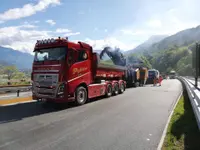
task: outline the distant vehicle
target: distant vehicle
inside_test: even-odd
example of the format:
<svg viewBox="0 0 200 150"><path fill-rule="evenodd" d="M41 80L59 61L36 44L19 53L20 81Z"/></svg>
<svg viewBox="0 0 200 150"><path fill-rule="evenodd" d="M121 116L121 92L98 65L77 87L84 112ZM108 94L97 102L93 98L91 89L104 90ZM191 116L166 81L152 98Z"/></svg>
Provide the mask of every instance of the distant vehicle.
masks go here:
<svg viewBox="0 0 200 150"><path fill-rule="evenodd" d="M160 74L158 70L154 69L150 69L149 71L148 69L148 78L146 83L149 84L153 84L154 82L154 78L158 79Z"/></svg>
<svg viewBox="0 0 200 150"><path fill-rule="evenodd" d="M176 72L174 71L170 71L169 76L170 79L175 79L176 75Z"/></svg>

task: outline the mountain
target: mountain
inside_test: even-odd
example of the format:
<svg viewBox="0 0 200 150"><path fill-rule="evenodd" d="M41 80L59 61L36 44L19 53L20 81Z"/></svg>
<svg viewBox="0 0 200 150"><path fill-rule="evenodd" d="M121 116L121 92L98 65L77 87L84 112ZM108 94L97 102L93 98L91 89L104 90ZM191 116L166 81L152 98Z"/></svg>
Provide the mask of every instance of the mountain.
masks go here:
<svg viewBox="0 0 200 150"><path fill-rule="evenodd" d="M200 41L200 25L194 28L190 28L179 32L162 40L158 43L153 44L150 48L149 46L149 51L154 51L154 52L167 49L173 46L179 47L182 46L186 46L195 42Z"/></svg>
<svg viewBox="0 0 200 150"><path fill-rule="evenodd" d="M149 45L145 43L149 43L149 39L147 42L145 42L134 49L129 51L129 55L131 53L139 53L137 52L143 53L145 51L152 52L156 52L166 50L172 47L178 47L187 46L194 43L195 42L200 41L200 25L194 28L191 28L178 32L175 34L167 37L159 41L150 40L151 41L155 42L154 43Z"/></svg>
<svg viewBox="0 0 200 150"><path fill-rule="evenodd" d="M32 65L33 57L33 56L27 53L25 53L18 51L8 48L0 47L0 64L5 65L16 65L17 68L22 69L30 69Z"/></svg>
<svg viewBox="0 0 200 150"><path fill-rule="evenodd" d="M135 48L131 50L125 52L125 54L128 54L136 52L142 52L148 49L152 44L157 43L166 38L168 36L166 35L154 35L152 36L146 41Z"/></svg>

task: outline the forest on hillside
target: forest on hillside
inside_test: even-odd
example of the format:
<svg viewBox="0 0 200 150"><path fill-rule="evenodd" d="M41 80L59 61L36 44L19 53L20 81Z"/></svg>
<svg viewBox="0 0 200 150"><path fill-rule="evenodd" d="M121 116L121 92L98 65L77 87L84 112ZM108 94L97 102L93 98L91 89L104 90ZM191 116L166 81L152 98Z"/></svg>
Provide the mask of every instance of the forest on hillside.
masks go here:
<svg viewBox="0 0 200 150"><path fill-rule="evenodd" d="M162 73L166 74L170 72L171 70L175 70L179 75L189 76L193 75L192 62L192 51L195 50L195 45L194 43L186 46L179 47L175 45L167 49L161 50L154 52L145 51L142 53L134 53L128 56L127 59L129 63L133 63L135 60L139 59L143 61L145 66L149 68L153 68L157 69Z"/></svg>

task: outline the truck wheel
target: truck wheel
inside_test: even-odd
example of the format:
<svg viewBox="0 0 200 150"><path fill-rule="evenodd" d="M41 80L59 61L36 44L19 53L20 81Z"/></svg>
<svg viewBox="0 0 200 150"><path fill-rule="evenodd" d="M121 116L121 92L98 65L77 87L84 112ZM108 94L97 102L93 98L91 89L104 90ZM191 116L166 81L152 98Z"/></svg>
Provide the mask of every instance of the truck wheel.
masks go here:
<svg viewBox="0 0 200 150"><path fill-rule="evenodd" d="M84 87L80 86L82 87L78 87L76 90L75 95L75 101L77 105L82 105L86 103L87 99L87 91Z"/></svg>
<svg viewBox="0 0 200 150"><path fill-rule="evenodd" d="M125 87L124 83L121 83L120 90L119 88L119 93L123 93L125 91Z"/></svg>
<svg viewBox="0 0 200 150"><path fill-rule="evenodd" d="M108 97L112 96L112 85L110 84L108 84L106 92L106 95L104 96Z"/></svg>
<svg viewBox="0 0 200 150"><path fill-rule="evenodd" d="M114 86L114 91L113 89L114 95L117 95L119 92L119 87L117 83L115 83Z"/></svg>
<svg viewBox="0 0 200 150"><path fill-rule="evenodd" d="M134 85L134 87L139 87L139 82L135 82Z"/></svg>

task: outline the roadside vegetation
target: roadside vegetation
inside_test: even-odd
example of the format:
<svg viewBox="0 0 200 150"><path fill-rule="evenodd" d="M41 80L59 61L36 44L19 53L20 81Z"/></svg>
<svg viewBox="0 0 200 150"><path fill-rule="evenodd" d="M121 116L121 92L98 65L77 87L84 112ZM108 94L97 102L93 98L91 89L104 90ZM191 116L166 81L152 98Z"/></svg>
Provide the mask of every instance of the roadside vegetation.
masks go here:
<svg viewBox="0 0 200 150"><path fill-rule="evenodd" d="M200 132L198 128L194 114L186 91L184 91L183 95L180 99L175 109L171 119L168 127L167 132L162 149L163 150L199 150L200 148Z"/></svg>
<svg viewBox="0 0 200 150"><path fill-rule="evenodd" d="M0 86L13 85L23 85L30 84L31 75L30 71L24 70L19 70L14 66L6 66L0 65Z"/></svg>
<svg viewBox="0 0 200 150"><path fill-rule="evenodd" d="M141 53L134 53L127 56L128 58L128 62L131 63L132 63L137 60L141 60L143 61L145 66L149 68L154 68L158 69L161 73L168 74L171 70L175 70L179 75L188 76L189 76L193 75L192 62L192 53L195 49L195 43L192 44L179 47L177 45L171 46L169 48L157 51L150 51L150 52L147 50Z"/></svg>

